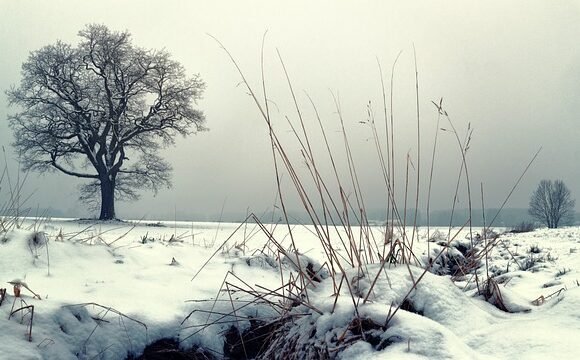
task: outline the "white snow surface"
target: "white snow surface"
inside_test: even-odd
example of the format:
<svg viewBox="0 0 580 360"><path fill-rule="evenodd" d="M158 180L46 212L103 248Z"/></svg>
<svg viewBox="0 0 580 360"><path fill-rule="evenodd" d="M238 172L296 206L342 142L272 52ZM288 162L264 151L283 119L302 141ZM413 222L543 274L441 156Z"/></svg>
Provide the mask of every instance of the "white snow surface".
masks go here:
<svg viewBox="0 0 580 360"><path fill-rule="evenodd" d="M291 258L281 262L258 254L267 238L251 225L173 222L97 222L61 219L44 220L24 219L18 229L0 233L0 288L7 288L6 297L0 307L0 359L124 359L130 354L139 356L147 345L161 338L180 338L184 347L197 345L219 354L223 352L223 333L232 323L210 326L197 333L196 324L204 324L209 316L202 311L210 309L228 271L251 285L274 289L280 286L280 263L285 264L286 275L296 268L296 260ZM400 309L380 337L390 344L379 351L365 341L356 341L338 355L345 359L576 359L580 353L580 228L570 227L553 230L543 229L521 234L502 234L489 259L489 271L499 284L504 302L513 313L501 311L478 296L474 281L427 273L411 293L412 282L425 272L421 267L387 266L379 277L366 304L359 306L360 315L381 324L385 322L393 304L400 304L407 293L413 311ZM343 287L335 307L332 284L327 273L320 273L322 281L309 291L310 303L321 311L308 318L308 326L315 328L317 337L325 341L344 332L354 314L352 299ZM299 259L302 267L311 259L321 265L324 254L311 228L298 226L293 229L299 251L307 257ZM426 229L421 228L414 249L419 258L427 258ZM39 298L23 287L20 299L13 296L12 280L24 281ZM356 282L357 291L366 296L373 280L372 275ZM28 309L16 312L9 319L10 311L28 305L34 305L31 342L28 337L31 314ZM279 226L274 233L288 245L285 227ZM231 310L231 303L215 303L214 311ZM379 265L372 264L366 271L373 275L379 271ZM356 270L348 270L350 279L356 278ZM257 310L248 307L246 314ZM438 246L430 242L431 251ZM480 279L486 271L481 268Z"/></svg>

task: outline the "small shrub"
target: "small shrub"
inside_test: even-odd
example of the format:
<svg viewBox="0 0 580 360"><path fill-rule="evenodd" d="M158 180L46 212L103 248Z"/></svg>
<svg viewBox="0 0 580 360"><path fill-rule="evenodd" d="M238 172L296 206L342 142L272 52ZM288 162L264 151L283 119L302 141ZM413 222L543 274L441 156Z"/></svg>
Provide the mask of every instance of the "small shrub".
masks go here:
<svg viewBox="0 0 580 360"><path fill-rule="evenodd" d="M522 221L522 222L516 225L510 230L507 232L512 233L522 233L531 232L535 230L536 229L536 225L532 222Z"/></svg>
<svg viewBox="0 0 580 360"><path fill-rule="evenodd" d="M535 256L531 255L526 258L519 264L520 266L520 270L524 271L533 270L533 269L536 265L538 263L542 261L542 258L538 257L533 257Z"/></svg>
<svg viewBox="0 0 580 360"><path fill-rule="evenodd" d="M529 247L528 253L533 254L537 254L541 253L542 249L536 244Z"/></svg>

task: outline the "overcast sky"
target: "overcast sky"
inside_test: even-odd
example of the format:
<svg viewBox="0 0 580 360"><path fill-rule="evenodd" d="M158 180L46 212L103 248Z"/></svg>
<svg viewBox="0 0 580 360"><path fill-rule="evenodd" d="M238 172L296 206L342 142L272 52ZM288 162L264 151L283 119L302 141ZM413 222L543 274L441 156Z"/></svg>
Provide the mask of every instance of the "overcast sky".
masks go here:
<svg viewBox="0 0 580 360"><path fill-rule="evenodd" d="M8 108L4 91L20 80L20 66L30 52L59 39L76 45L78 31L88 23L102 23L115 30L129 30L135 44L148 48L164 48L192 74L199 73L208 86L199 108L205 112L210 131L179 140L164 153L174 168L173 188L159 192L156 197L145 192L139 202L119 204L118 213L120 217L171 217L190 218L219 213L223 203L227 212L263 211L272 205L275 195L274 174L266 127L226 55L207 34L217 37L232 52L252 84L259 85L261 36L267 30L265 54L267 80L276 116L276 125L292 152L297 150L283 116L296 119L276 50L281 51L308 123L313 125L315 120L304 90L312 96L340 157L340 128L330 91L339 95L368 209L384 207L385 192L369 128L358 122L365 119L369 100L377 114L382 113L380 79L377 63L379 58L387 82L394 59L402 51L395 75L394 106L398 175L404 177L406 152L417 161L413 50L415 45L419 75L422 142L421 172L428 174L437 114L430 101L443 98L445 107L462 133L470 122L474 132L468 159L472 184L478 195L481 182L485 187L486 207L498 207L539 146L544 149L512 197L509 207L527 207L530 194L541 179L564 179L576 197L580 195L580 8L579 1L290 1L0 1L0 142L14 159L9 145L13 139L5 117L16 110ZM76 180L57 174L29 175L26 191L35 192L29 204L83 214L85 207L77 202ZM450 208L460 162L454 137L442 131L434 178L432 208ZM466 207L465 198L460 198L460 207Z"/></svg>

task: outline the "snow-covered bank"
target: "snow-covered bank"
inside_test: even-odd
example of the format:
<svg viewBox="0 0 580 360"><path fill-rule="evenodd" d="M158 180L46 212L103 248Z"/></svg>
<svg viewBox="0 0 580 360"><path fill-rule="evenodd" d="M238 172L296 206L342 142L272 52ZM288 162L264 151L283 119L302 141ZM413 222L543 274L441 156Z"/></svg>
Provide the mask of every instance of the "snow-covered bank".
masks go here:
<svg viewBox="0 0 580 360"><path fill-rule="evenodd" d="M220 248L240 224L184 223L107 223L92 224L86 221L53 220L41 223L26 221L20 229L0 234L0 280L8 293L0 308L0 359L122 359L130 354L139 355L148 344L158 339L176 337L187 338L208 322L207 310L228 312L232 310L231 302L204 301L215 298L228 272L250 285L274 289L280 286L278 263L257 255L266 239L253 225L243 226ZM360 315L376 324L369 327L378 345L363 341L350 329L354 305L344 286L336 305L332 281L324 279L309 291L310 304L320 312L310 311L308 316L296 317L298 326L285 334L288 341L307 334L303 340L312 346L322 343L339 346L337 339L352 336L352 342L335 353L343 358L528 358L574 358L580 350L580 344L575 340L580 332L580 286L580 227L519 234L505 234L490 256L490 270L495 274L506 301L531 311L511 314L499 310L475 295L475 290L461 282L452 282L450 276L425 275L415 290L410 292L406 306L398 310L388 327L382 328L393 304L402 302L412 286L409 270L417 279L424 270L402 266L386 268L388 276L379 277L367 304L359 306ZM184 345L201 345L217 355L223 352L223 332L233 324L231 320L206 328L185 340ZM323 261L323 250L309 228L295 227L294 234L298 249L313 259ZM25 283L40 299L23 287L21 299L14 299L12 285L7 283L17 279ZM28 341L31 308L17 312L8 320L13 304L15 309L33 304L32 341ZM421 238L415 245L416 255L426 254L426 230L420 229ZM365 297L374 279L365 278L356 283L357 291ZM34 226L46 235L47 243L35 237ZM257 311L256 306L247 306L245 316ZM378 265L370 265L369 273L376 274ZM274 230L284 239L284 227ZM238 321L242 328L250 326L248 321ZM299 305L293 311L306 313ZM182 320L197 309L182 326ZM228 276L232 284L239 280Z"/></svg>

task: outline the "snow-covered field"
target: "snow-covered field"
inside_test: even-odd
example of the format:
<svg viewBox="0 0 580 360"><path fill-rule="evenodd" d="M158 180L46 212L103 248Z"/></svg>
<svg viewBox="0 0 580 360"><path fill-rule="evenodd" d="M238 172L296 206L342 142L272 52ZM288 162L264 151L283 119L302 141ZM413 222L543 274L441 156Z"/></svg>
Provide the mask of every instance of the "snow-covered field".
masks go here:
<svg viewBox="0 0 580 360"><path fill-rule="evenodd" d="M180 338L184 347L199 346L218 358L224 351L224 334L233 324L247 330L251 318L265 319L277 307L255 301L242 305L247 299L246 289L275 289L281 286L281 276L287 280L293 270L290 262L267 257L266 238L255 225L172 222L122 222L96 223L63 219L42 220L24 219L20 225L0 234L0 288L6 288L6 295L0 307L0 359L123 359L141 354L147 345L163 338ZM543 229L521 234L502 234L489 259L489 274L497 281L505 307L512 312L502 311L477 295L476 281L468 276L456 277L426 273L414 290L412 280L424 275L420 267L368 265L366 274L380 274L373 288L374 276L358 277L356 269L345 269L350 284L339 287L344 296L334 297L336 285L328 278L310 285L308 293L310 308L281 327L293 325L277 346L279 358L292 341L305 344L304 354L312 354L321 342L329 345L325 356L358 359L428 359L441 358L468 359L574 359L580 352L580 227L553 230ZM309 227L296 226L293 230L297 248L312 262L324 262L323 249ZM365 334L358 334L352 323L354 307L356 301L360 318L370 319L373 328ZM421 228L413 250L419 261L426 261L427 241L426 229ZM280 224L274 231L278 240L288 245L287 229ZM408 293L405 303L384 328L375 324L383 324ZM21 284L21 298L13 297L13 283ZM443 247L430 241L432 256ZM355 300L346 290L348 286L361 296ZM457 237L459 243L465 242L466 230ZM485 267L480 267L478 282L486 272ZM302 305L294 311L305 311Z"/></svg>

